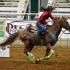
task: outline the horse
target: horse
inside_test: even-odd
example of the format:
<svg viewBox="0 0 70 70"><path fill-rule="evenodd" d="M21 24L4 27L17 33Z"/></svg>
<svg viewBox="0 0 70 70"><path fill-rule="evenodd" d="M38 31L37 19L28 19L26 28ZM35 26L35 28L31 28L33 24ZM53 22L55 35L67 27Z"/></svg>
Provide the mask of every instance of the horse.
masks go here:
<svg viewBox="0 0 70 70"><path fill-rule="evenodd" d="M28 28L27 28L23 30L23 29L10 35L7 39L7 40L0 44L0 46L4 46L9 45L13 43L17 37L23 42L25 46L24 49L24 53L27 55L28 59L34 63L39 62L43 60L49 59L52 55L54 52L52 49L52 46L54 46L58 40L58 37L62 29L63 28L64 28L69 31L70 31L70 26L68 22L67 23L68 18L64 16L60 17L58 17L54 20L53 21L53 25L48 28L44 35L41 36L37 34L35 34L29 31ZM46 47L46 51L45 56L42 57L37 59L36 58L33 54L32 52L31 52L35 45L36 46L37 45L42 45Z"/></svg>

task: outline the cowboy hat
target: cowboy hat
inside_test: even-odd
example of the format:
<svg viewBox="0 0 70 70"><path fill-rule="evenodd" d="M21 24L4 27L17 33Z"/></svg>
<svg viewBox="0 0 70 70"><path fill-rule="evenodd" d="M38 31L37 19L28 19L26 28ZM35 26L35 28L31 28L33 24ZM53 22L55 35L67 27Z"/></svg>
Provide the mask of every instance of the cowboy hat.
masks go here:
<svg viewBox="0 0 70 70"><path fill-rule="evenodd" d="M46 11L55 9L55 7L51 6L47 6L47 8L43 7L41 7L41 10L45 10Z"/></svg>
<svg viewBox="0 0 70 70"><path fill-rule="evenodd" d="M47 6L46 10L47 9L48 10L52 10L56 8L52 6Z"/></svg>

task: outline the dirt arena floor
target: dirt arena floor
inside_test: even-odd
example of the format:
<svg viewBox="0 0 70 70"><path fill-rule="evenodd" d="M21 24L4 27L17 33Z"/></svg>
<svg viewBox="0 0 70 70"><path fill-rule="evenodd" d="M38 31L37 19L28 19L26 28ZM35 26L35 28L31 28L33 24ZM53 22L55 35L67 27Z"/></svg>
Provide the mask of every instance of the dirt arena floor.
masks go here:
<svg viewBox="0 0 70 70"><path fill-rule="evenodd" d="M70 70L70 47L66 47L58 46L54 47L55 52L53 56L48 60L45 60L37 64L34 64L29 61L26 56L23 52L24 50L24 46L22 45L12 45L12 47L10 51L11 55L10 53L10 58L0 58L0 70ZM45 52L45 47L36 47L38 48L35 47L32 52L33 52L36 57L40 57L44 56Z"/></svg>

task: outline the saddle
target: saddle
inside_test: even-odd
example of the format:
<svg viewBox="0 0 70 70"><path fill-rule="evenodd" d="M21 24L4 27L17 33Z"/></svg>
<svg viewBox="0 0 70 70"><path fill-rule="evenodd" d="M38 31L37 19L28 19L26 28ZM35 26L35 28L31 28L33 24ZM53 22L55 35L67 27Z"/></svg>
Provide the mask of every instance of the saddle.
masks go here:
<svg viewBox="0 0 70 70"><path fill-rule="evenodd" d="M38 30L37 26L34 26L30 24L27 28L27 29L30 33L37 34L38 34ZM48 32L46 29L46 33L45 31L42 35L39 36L41 36ZM47 30L50 26L48 25L46 26Z"/></svg>
<svg viewBox="0 0 70 70"><path fill-rule="evenodd" d="M38 32L38 28L37 27L30 24L27 28L28 31L32 33L37 34Z"/></svg>

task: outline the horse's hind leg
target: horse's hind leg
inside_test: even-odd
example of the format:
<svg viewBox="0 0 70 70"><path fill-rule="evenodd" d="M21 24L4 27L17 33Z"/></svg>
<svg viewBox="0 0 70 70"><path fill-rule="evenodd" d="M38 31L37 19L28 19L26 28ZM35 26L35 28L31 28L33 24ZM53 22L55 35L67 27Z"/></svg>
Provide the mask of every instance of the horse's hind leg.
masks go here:
<svg viewBox="0 0 70 70"><path fill-rule="evenodd" d="M24 52L27 56L29 60L33 62L34 64L35 62L35 57L31 52L34 46L29 40L28 40L24 42L25 45Z"/></svg>
<svg viewBox="0 0 70 70"><path fill-rule="evenodd" d="M25 47L24 48L24 53L28 55L28 52L31 52L34 46L33 47L33 43L32 45L29 40L28 40L24 42Z"/></svg>

